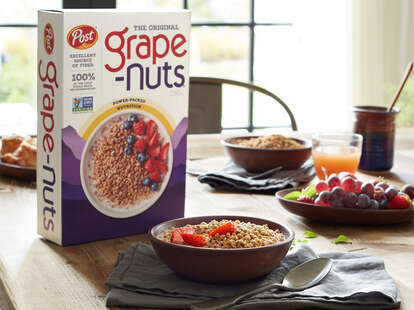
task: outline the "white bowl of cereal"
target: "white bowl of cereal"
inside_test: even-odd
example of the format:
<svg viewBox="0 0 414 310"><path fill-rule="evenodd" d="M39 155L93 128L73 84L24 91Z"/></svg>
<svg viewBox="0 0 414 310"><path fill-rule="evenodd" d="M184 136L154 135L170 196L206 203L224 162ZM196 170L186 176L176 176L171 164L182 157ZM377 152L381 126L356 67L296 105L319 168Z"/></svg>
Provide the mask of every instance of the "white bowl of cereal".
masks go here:
<svg viewBox="0 0 414 310"><path fill-rule="evenodd" d="M150 240L157 254L163 262L178 274L197 281L212 283L234 283L247 281L265 275L275 268L286 255L294 238L294 231L279 223L265 219L245 216L201 216L199 217L181 218L165 222L154 226L149 233ZM178 231L181 238L177 236Z"/></svg>
<svg viewBox="0 0 414 310"><path fill-rule="evenodd" d="M112 115L99 124L92 133L85 145L82 155L80 169L81 180L83 189L90 203L100 212L110 217L119 218L125 218L137 215L148 209L159 199L166 187L171 174L173 161L173 153L171 145L171 139L165 127L156 117L146 111L128 110L123 110Z"/></svg>
<svg viewBox="0 0 414 310"><path fill-rule="evenodd" d="M227 153L235 164L245 169L250 172L263 172L278 167L285 169L297 169L310 157L312 146L309 140L288 137L280 135L270 135L268 136L240 136L228 138L221 141Z"/></svg>

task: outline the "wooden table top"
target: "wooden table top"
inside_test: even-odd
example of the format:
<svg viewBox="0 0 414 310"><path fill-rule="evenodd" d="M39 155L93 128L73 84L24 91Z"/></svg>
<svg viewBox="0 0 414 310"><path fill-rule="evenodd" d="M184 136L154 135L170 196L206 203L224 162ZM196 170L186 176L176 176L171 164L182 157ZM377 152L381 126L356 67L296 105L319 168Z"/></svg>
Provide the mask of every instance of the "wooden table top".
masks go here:
<svg viewBox="0 0 414 310"><path fill-rule="evenodd" d="M65 247L58 246L39 237L36 233L36 191L34 182L30 184L0 176L0 309L105 309L104 298L107 289L104 285L105 280L111 272L118 252L125 250L131 242L146 241L145 235L138 235ZM350 225L326 224L307 221L289 213L280 206L272 195L260 195L220 192L214 191L207 185L199 183L195 177L187 176L186 216L193 216L213 214L232 214L263 217L276 220L293 228L298 239L302 238L304 231L311 230L320 235L307 243L319 252L346 251L360 251L384 258L386 268L398 285L402 298L402 309L409 309L414 303L414 221L399 225L370 227ZM192 169L220 169L226 160L217 135L205 135L201 136L190 136L188 140L188 155ZM400 186L404 183L414 183L414 151L407 150L396 153L395 166L391 172L383 175L395 185ZM336 245L330 242L340 234L345 234L353 243L345 245ZM360 173L359 177L367 179L373 177Z"/></svg>

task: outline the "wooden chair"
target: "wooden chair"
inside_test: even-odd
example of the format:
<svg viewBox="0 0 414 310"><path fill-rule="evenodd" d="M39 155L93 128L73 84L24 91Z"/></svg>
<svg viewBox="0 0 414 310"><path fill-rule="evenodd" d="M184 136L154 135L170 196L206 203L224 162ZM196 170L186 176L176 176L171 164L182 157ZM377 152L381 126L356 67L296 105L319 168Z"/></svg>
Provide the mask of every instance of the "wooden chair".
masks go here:
<svg viewBox="0 0 414 310"><path fill-rule="evenodd" d="M222 108L221 110L222 98L222 85L224 84L237 86L262 93L274 99L277 103L281 105L288 114L291 124L292 130L297 131L297 126L296 121L290 109L278 96L263 88L250 83L246 83L234 80L204 77L190 77L189 104L189 127L188 132L191 134L216 133L220 133L222 129L221 124Z"/></svg>

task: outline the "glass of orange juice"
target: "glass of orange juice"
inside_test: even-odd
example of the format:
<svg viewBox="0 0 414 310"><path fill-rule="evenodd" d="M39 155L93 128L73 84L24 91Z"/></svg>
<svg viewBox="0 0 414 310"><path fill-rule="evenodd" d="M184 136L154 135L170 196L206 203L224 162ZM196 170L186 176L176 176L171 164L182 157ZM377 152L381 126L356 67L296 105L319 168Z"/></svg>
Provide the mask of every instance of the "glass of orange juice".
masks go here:
<svg viewBox="0 0 414 310"><path fill-rule="evenodd" d="M345 133L323 133L319 134L315 134L312 138L312 155L317 176L321 179L325 179L325 169L327 176L333 173L338 173L344 171L352 173L355 173L358 167L361 155L363 137L359 134Z"/></svg>

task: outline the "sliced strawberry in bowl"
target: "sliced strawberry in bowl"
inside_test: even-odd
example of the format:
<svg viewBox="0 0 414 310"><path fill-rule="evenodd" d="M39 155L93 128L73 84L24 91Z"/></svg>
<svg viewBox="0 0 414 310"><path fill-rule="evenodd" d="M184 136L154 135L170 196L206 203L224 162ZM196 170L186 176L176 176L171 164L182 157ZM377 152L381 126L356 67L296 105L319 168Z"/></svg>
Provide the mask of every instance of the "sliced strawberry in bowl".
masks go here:
<svg viewBox="0 0 414 310"><path fill-rule="evenodd" d="M224 235L228 233L233 233L237 231L237 228L233 223L229 222L225 224L218 227L209 233L209 236L214 236L217 234Z"/></svg>
<svg viewBox="0 0 414 310"><path fill-rule="evenodd" d="M153 135L157 132L157 125L154 120L149 120L147 124L146 132L148 140L150 140Z"/></svg>
<svg viewBox="0 0 414 310"><path fill-rule="evenodd" d="M150 146L148 147L153 147L157 145L158 143L159 137L159 133L157 132L156 131L149 141L148 145Z"/></svg>
<svg viewBox="0 0 414 310"><path fill-rule="evenodd" d="M170 144L168 141L167 144L166 142L162 148L161 147L160 155L160 159L166 161L168 158L168 153Z"/></svg>
<svg viewBox="0 0 414 310"><path fill-rule="evenodd" d="M155 158L159 156L160 154L160 146L158 145L159 146L154 146L149 149L148 152L151 156Z"/></svg>
<svg viewBox="0 0 414 310"><path fill-rule="evenodd" d="M179 231L175 230L172 232L171 239L171 243L180 244L184 244L184 241L182 237L181 238L181 233Z"/></svg>
<svg viewBox="0 0 414 310"><path fill-rule="evenodd" d="M181 233L181 236L184 241L185 244L197 247L203 247L207 245L207 238L202 235L193 234L189 233Z"/></svg>
<svg viewBox="0 0 414 310"><path fill-rule="evenodd" d="M187 233L192 234L195 232L193 227L181 227L180 228L176 228L172 233L170 242L177 244L184 244L184 241L182 237L181 236L182 233Z"/></svg>

